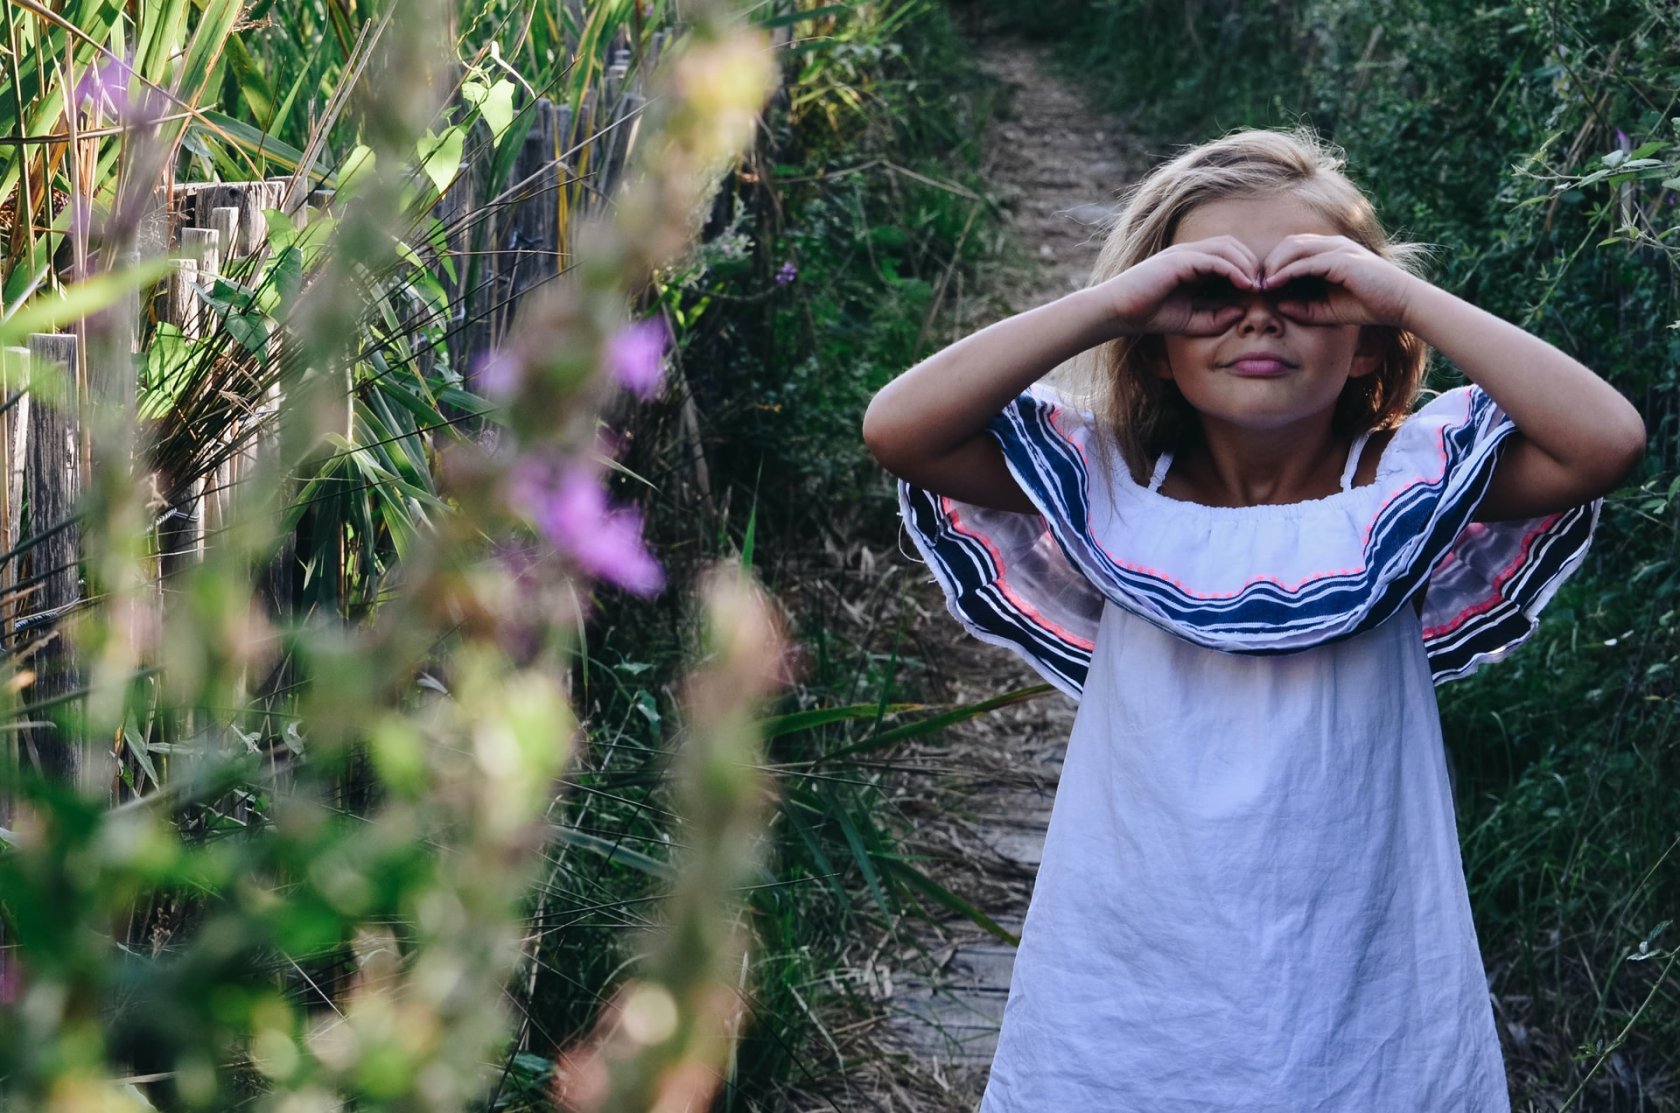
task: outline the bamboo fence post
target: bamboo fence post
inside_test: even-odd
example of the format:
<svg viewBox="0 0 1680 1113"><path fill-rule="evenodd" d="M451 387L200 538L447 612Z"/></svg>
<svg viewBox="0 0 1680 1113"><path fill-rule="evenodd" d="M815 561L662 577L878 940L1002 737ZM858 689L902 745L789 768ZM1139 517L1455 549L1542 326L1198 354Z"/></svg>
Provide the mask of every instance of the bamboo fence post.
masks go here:
<svg viewBox="0 0 1680 1113"><path fill-rule="evenodd" d="M455 276L439 275L449 300L450 314L446 337L450 366L462 374L469 385L477 363L489 347L491 331L489 316L496 302L494 247L497 240L496 213L484 210L492 155L487 126L474 129L474 135L484 134L486 141L468 143L469 157L433 211L444 230L444 249L453 260Z"/></svg>
<svg viewBox="0 0 1680 1113"><path fill-rule="evenodd" d="M228 446L224 443L210 450L207 458L216 461L208 473L195 478L192 482L197 510L195 516L198 526L192 547L192 559L203 559L207 537L219 531L225 525L230 486L233 480ZM222 234L217 228L184 228L181 233L183 251L196 257L198 264L198 279L202 288L211 289L222 272ZM219 319L219 314L209 309L203 316L206 333ZM224 404L238 404L228 402L224 393ZM230 430L237 426L230 422Z"/></svg>
<svg viewBox="0 0 1680 1113"><path fill-rule="evenodd" d="M196 559L202 550L205 503L203 476L168 476L164 482L172 502L157 527L161 577L166 585ZM196 288L201 280L201 265L205 250L212 238L219 244L219 234L205 229L183 228L181 232L181 248L184 257L177 260L170 276L165 316L180 329L188 340L199 340L206 331L205 309Z"/></svg>
<svg viewBox="0 0 1680 1113"><path fill-rule="evenodd" d="M629 153L629 134L637 117L642 99L636 90L640 83L640 74L636 83L626 86L631 57L628 48L620 48L614 51L614 60L607 73L607 98L612 116L610 128L606 136L606 150L601 169L601 190L608 193L618 178Z"/></svg>
<svg viewBox="0 0 1680 1113"><path fill-rule="evenodd" d="M571 205L571 186L577 175L575 153L572 148L574 127L574 114L570 104L561 104L556 107L555 128L558 161L553 171L555 187L557 191L557 221L555 249L556 268L563 270L569 260L570 244L570 230L574 217Z"/></svg>
<svg viewBox="0 0 1680 1113"><path fill-rule="evenodd" d="M31 551L31 577L41 588L37 619L27 641L34 645L29 660L36 677L30 691L31 718L38 718L64 702L80 682L72 648L63 635L63 617L79 597L78 556L80 531L73 518L79 487L74 389L80 357L76 336L64 334L34 334L28 339L35 379L46 366L59 368L58 380L49 387L32 381L28 465L25 477L30 514L30 535L39 539ZM76 738L56 724L29 728L24 741L44 775L84 788L84 764Z"/></svg>
<svg viewBox="0 0 1680 1113"><path fill-rule="evenodd" d="M572 165L579 181L578 215L595 213L600 207L599 153L597 144L591 141L597 130L595 126L599 99L597 88L590 86L581 91L578 104L572 118L573 138L564 149L572 154Z"/></svg>
<svg viewBox="0 0 1680 1113"><path fill-rule="evenodd" d="M188 339L196 339L203 334L201 306L195 288L198 278L198 262L193 259L177 259L168 277L164 316L167 321L176 325Z"/></svg>
<svg viewBox="0 0 1680 1113"><path fill-rule="evenodd" d="M197 263L199 277L203 285L208 287L212 279L221 274L221 233L213 227L189 227L181 229L180 244L182 255L193 260Z"/></svg>

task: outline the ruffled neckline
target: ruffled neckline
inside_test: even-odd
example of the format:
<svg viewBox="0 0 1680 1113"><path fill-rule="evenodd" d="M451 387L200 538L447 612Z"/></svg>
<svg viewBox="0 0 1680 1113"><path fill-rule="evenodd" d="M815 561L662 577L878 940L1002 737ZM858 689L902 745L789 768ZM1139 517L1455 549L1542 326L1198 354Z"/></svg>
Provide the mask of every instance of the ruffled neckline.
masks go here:
<svg viewBox="0 0 1680 1113"><path fill-rule="evenodd" d="M1146 502L1153 502L1167 509L1216 517L1293 518L1305 516L1318 510L1329 509L1342 504L1355 505L1383 487L1384 478L1392 479L1403 471L1403 465L1396 465L1385 472L1385 465L1391 460L1390 443L1385 449L1373 481L1316 498L1285 503L1227 507L1207 504L1172 497L1138 484L1123 467L1117 470L1124 474L1122 489Z"/></svg>
<svg viewBox="0 0 1680 1113"><path fill-rule="evenodd" d="M1311 499L1246 506L1217 506L1169 496L1136 481L1116 451L1108 461L1111 472L1119 481L1111 488L1143 506L1195 517L1232 520L1297 519L1322 511L1342 509L1360 511L1367 509L1365 504L1386 490L1391 491L1396 480L1413 481L1416 474L1406 456L1408 433L1415 437L1429 436L1428 432L1410 421L1395 428L1394 434L1384 446L1372 480ZM1090 421L1088 412L1063 406L1063 411L1078 414L1080 421Z"/></svg>

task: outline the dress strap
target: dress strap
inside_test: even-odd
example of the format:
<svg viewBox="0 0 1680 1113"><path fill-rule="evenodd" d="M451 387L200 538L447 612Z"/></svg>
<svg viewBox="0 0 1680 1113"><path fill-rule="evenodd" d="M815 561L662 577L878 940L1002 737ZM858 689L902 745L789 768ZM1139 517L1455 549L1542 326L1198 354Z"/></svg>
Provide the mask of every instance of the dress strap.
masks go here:
<svg viewBox="0 0 1680 1113"><path fill-rule="evenodd" d="M1149 491L1158 491L1173 461L1173 453L1168 449L1158 457L1147 487Z"/></svg>
<svg viewBox="0 0 1680 1113"><path fill-rule="evenodd" d="M1365 446L1371 434L1370 429L1356 436L1353 442L1340 481L1340 488L1344 491L1351 490L1353 480Z"/></svg>

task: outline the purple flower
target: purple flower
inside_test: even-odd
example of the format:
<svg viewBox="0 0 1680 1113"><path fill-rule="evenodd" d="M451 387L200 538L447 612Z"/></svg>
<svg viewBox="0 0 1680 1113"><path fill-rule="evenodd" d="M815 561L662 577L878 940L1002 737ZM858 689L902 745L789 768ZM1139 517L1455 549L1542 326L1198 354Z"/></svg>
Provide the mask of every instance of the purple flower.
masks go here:
<svg viewBox="0 0 1680 1113"><path fill-rule="evenodd" d="M1632 146L1630 137L1620 129L1616 129L1616 135L1619 148L1623 150L1631 150Z"/></svg>
<svg viewBox="0 0 1680 1113"><path fill-rule="evenodd" d="M655 596L665 584L662 568L643 546L641 513L632 508L609 509L606 493L596 472L585 464L571 462L558 466L527 461L517 467L511 479L513 503L530 515L539 531L588 575L613 584L633 594Z"/></svg>
<svg viewBox="0 0 1680 1113"><path fill-rule="evenodd" d="M793 282L798 274L798 267L791 261L786 261L775 275L775 281L778 286L785 286Z"/></svg>
<svg viewBox="0 0 1680 1113"><path fill-rule="evenodd" d="M486 398L505 398L514 394L523 380L525 372L523 361L514 352L504 349L497 349L481 354L473 365L468 378L468 384Z"/></svg>
<svg viewBox="0 0 1680 1113"><path fill-rule="evenodd" d="M78 108L90 107L93 111L106 113L115 118L123 118L129 109L128 88L133 68L122 59L107 52L102 62L87 69L75 87L74 102Z"/></svg>
<svg viewBox="0 0 1680 1113"><path fill-rule="evenodd" d="M662 318L650 318L629 324L611 337L606 344L606 358L609 369L615 381L645 401L657 395L663 377L663 358L670 340L669 330Z"/></svg>
<svg viewBox="0 0 1680 1113"><path fill-rule="evenodd" d="M144 127L157 123L168 110L168 98L161 89L142 78L138 79L138 89L136 95L130 95L130 86L137 78L130 62L106 51L101 62L85 71L73 90L72 102L76 108L112 117L131 127Z"/></svg>

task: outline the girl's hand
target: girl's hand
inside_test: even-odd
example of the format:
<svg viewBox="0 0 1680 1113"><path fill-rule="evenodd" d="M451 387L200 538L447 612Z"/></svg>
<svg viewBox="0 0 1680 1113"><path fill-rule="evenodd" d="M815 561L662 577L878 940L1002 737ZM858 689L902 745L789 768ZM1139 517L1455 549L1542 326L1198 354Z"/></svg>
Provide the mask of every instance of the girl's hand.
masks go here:
<svg viewBox="0 0 1680 1113"><path fill-rule="evenodd" d="M1206 290L1210 286L1247 291L1258 289L1259 260L1251 250L1234 237L1225 236L1168 247L1094 287L1110 299L1115 326L1121 335L1166 334L1213 336L1223 332L1241 318L1243 310L1235 300Z"/></svg>
<svg viewBox="0 0 1680 1113"><path fill-rule="evenodd" d="M1261 290L1276 293L1277 312L1303 325L1379 325L1406 328L1411 301L1421 280L1346 237L1296 233L1283 239L1273 248L1262 265Z"/></svg>

